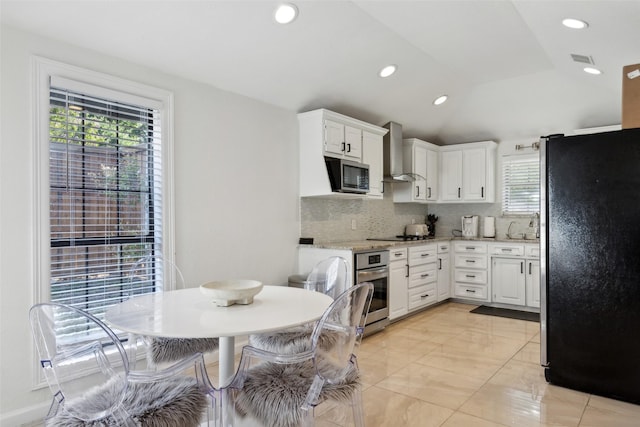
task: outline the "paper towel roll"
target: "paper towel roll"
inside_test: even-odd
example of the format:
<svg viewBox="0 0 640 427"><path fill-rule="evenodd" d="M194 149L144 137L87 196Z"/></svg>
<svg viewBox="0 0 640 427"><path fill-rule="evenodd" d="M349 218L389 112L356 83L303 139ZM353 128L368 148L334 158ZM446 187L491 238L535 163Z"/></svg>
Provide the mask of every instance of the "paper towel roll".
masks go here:
<svg viewBox="0 0 640 427"><path fill-rule="evenodd" d="M486 216L484 220L484 229L483 236L486 237L495 237L495 217L490 216Z"/></svg>

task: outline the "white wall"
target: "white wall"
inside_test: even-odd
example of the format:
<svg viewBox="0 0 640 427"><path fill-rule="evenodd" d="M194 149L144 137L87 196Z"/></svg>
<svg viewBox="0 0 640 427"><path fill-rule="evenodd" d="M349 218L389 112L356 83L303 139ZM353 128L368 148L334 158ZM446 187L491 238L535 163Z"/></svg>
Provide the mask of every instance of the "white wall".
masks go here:
<svg viewBox="0 0 640 427"><path fill-rule="evenodd" d="M0 425L13 426L33 420L47 410L50 397L48 389L32 391L30 374L36 361L31 357L32 340L26 316L31 305L34 274L34 235L33 231L34 195L30 57L36 55L173 91L175 98L174 140L175 144L175 209L176 259L190 285L218 278L253 278L269 283L286 283L287 276L294 272L300 223L298 210L297 121L294 113L211 87L88 51L2 26L1 30L0 185Z"/></svg>

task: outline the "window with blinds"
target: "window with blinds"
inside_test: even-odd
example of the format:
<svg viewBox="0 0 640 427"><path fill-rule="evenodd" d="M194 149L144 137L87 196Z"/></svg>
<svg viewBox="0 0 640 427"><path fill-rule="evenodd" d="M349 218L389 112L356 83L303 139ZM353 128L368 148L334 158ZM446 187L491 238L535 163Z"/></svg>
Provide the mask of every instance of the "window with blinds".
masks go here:
<svg viewBox="0 0 640 427"><path fill-rule="evenodd" d="M130 281L128 273L140 258L162 252L162 172L160 110L111 99L105 99L63 87L56 87L52 81L49 96L49 177L50 259L50 301L72 305L103 319L107 308L132 296L161 290L161 282L153 280ZM82 329L81 324L72 327Z"/></svg>
<svg viewBox="0 0 640 427"><path fill-rule="evenodd" d="M503 158L503 186L502 209L503 215L531 215L540 211L540 174L539 159L538 155L528 156L511 156Z"/></svg>

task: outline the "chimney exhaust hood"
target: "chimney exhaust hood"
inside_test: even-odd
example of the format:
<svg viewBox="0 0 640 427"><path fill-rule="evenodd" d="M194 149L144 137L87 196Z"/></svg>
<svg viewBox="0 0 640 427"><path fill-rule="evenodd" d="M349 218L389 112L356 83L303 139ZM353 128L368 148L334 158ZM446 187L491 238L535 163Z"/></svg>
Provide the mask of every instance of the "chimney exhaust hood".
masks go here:
<svg viewBox="0 0 640 427"><path fill-rule="evenodd" d="M382 126L390 131L383 136L383 164L384 182L396 183L399 182L413 182L417 179L426 179L404 168L403 159L402 125L395 122L389 122Z"/></svg>

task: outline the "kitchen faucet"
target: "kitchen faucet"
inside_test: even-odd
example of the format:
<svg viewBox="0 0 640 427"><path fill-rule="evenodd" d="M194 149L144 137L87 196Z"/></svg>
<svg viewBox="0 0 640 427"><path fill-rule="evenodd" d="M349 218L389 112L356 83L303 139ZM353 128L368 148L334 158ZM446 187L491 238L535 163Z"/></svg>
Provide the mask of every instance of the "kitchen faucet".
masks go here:
<svg viewBox="0 0 640 427"><path fill-rule="evenodd" d="M529 227L535 227L536 238L540 238L539 217L539 212L534 213L531 218L529 223Z"/></svg>

